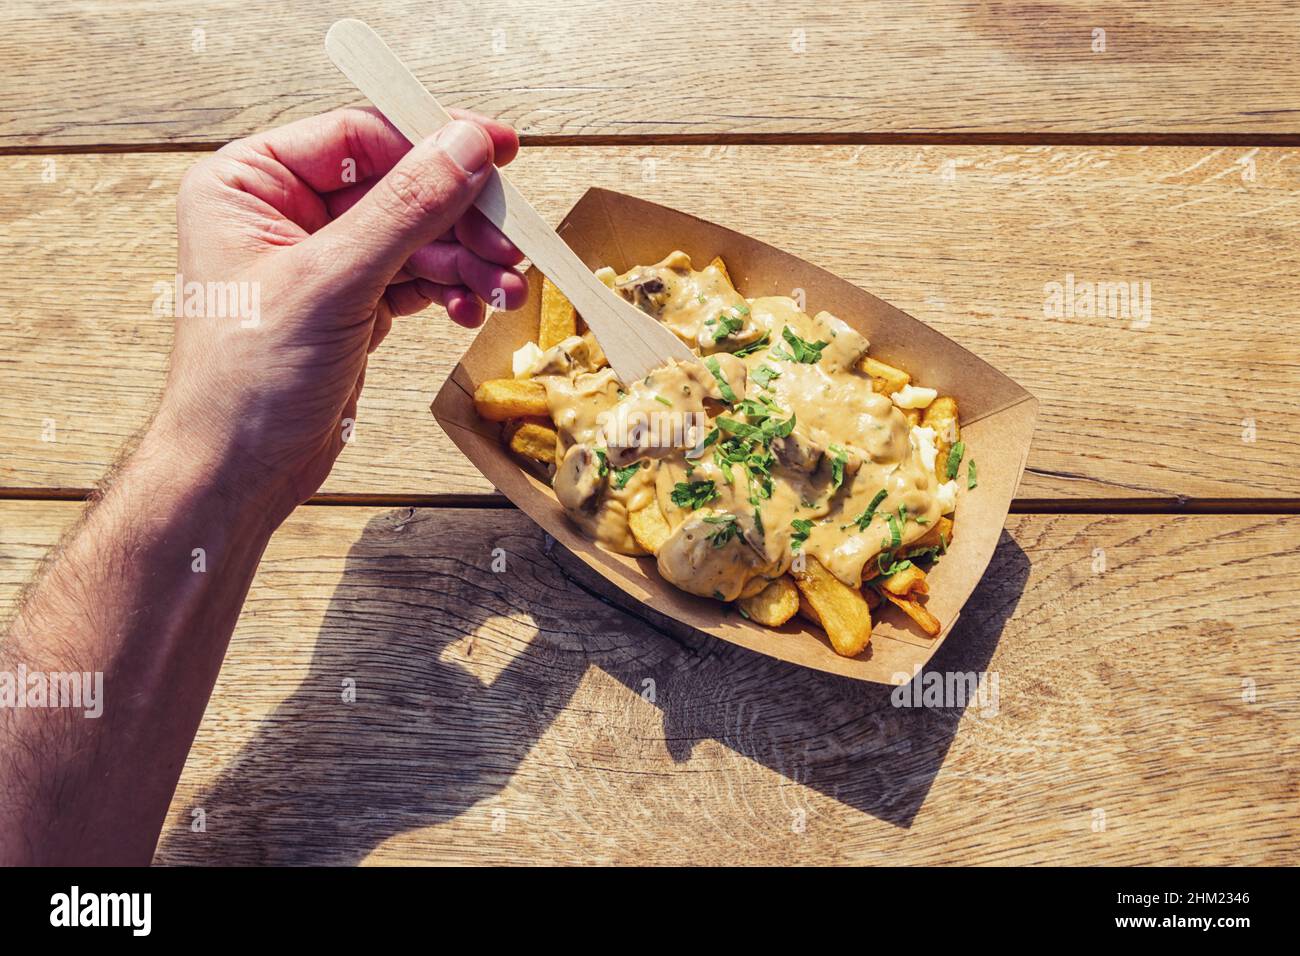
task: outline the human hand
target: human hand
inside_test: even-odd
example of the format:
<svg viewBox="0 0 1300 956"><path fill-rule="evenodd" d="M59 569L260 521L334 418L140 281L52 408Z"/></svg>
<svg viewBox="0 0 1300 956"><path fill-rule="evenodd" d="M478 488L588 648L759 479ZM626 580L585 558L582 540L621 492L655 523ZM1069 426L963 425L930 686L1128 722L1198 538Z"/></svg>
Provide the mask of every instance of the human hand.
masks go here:
<svg viewBox="0 0 1300 956"><path fill-rule="evenodd" d="M523 257L472 205L493 167L513 160L519 143L512 129L485 118L453 111L458 120L414 147L383 118L369 110L343 109L231 143L188 170L178 195L179 294L177 326L166 389L154 427L231 493L267 509L276 523L319 488L345 443L345 423L353 421L369 355L386 336L395 317L409 316L436 302L460 325L475 327L483 321L485 300L500 308L517 308L527 296L526 282L513 268Z"/></svg>

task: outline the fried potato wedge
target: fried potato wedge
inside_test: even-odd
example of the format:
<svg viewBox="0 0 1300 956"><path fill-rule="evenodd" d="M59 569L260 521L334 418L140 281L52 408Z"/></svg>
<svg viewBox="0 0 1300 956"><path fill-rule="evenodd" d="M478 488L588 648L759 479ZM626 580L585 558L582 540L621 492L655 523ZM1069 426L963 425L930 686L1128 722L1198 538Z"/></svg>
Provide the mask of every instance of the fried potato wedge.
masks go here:
<svg viewBox="0 0 1300 956"><path fill-rule="evenodd" d="M539 381L528 379L491 379L483 382L475 389L474 401L478 416L491 421L504 421L515 418L538 417L549 417L549 411L545 388Z"/></svg>
<svg viewBox="0 0 1300 956"><path fill-rule="evenodd" d="M861 653L869 645L872 626L870 607L861 591L844 584L814 558L809 555L801 571L791 571L797 586L815 612L835 651L842 656L852 657Z"/></svg>
<svg viewBox="0 0 1300 956"><path fill-rule="evenodd" d="M545 351L567 338L578 334L576 310L549 278L543 277L542 301L538 341L539 348Z"/></svg>
<svg viewBox="0 0 1300 956"><path fill-rule="evenodd" d="M948 481L947 467L950 452L953 445L960 440L960 432L957 402L955 398L948 396L939 396L928 406L922 418L922 426L935 430L937 454L935 461L935 472L937 480L941 483Z"/></svg>
<svg viewBox="0 0 1300 956"><path fill-rule="evenodd" d="M800 593L793 580L786 574L770 583L755 596L737 601L738 606L750 619L769 627L778 627L786 623L798 612Z"/></svg>
<svg viewBox="0 0 1300 956"><path fill-rule="evenodd" d="M919 567L915 565L910 566L883 579L879 585L882 589L900 597L914 593L925 595L929 593L927 578L925 572Z"/></svg>
<svg viewBox="0 0 1300 956"><path fill-rule="evenodd" d="M899 390L911 382L911 377L907 372L889 365L867 355L860 360L858 368L872 378L873 391L882 394L890 395Z"/></svg>
<svg viewBox="0 0 1300 956"><path fill-rule="evenodd" d="M882 589L881 593L883 597L905 612L928 636L933 637L937 636L941 630L940 622L914 597L900 597Z"/></svg>
<svg viewBox="0 0 1300 956"><path fill-rule="evenodd" d="M629 514L628 521L634 540L650 554L657 555L661 547L671 534L671 529L656 500L652 498L647 506Z"/></svg>
<svg viewBox="0 0 1300 956"><path fill-rule="evenodd" d="M911 557L929 548L939 546L945 548L952 542L954 522L950 516L941 516L922 537L903 549L902 554L906 557Z"/></svg>
<svg viewBox="0 0 1300 956"><path fill-rule="evenodd" d="M799 615L818 627L821 626L820 618L815 610L800 590L799 595L799 606L798 611Z"/></svg>
<svg viewBox="0 0 1300 956"><path fill-rule="evenodd" d="M730 286L734 289L734 285L729 274L725 261L719 255L710 262L710 266L714 267L719 271Z"/></svg>
<svg viewBox="0 0 1300 956"><path fill-rule="evenodd" d="M548 424L542 424L531 421L520 421L509 428L508 446L516 453L536 461L553 464L556 462L557 436L555 429Z"/></svg>

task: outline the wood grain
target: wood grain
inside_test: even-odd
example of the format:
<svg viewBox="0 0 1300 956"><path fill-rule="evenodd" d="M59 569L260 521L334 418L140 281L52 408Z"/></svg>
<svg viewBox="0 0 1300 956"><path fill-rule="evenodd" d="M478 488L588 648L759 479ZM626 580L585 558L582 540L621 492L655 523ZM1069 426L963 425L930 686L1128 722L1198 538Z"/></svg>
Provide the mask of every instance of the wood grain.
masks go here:
<svg viewBox="0 0 1300 956"><path fill-rule="evenodd" d="M369 21L441 100L499 115L530 135L551 138L629 136L840 134L994 136L1100 133L1118 136L1296 134L1300 95L1300 14L1290 0L1252 0L1230 4L1175 0L1133 4L1115 0L1073 0L1028 4L1010 0L912 0L879 4L791 0L778 6L720 0L701 6L627 0L489 0L432 6L420 0L320 0L253 5L235 0L178 0L163 6L88 0L9 5L0 11L0 57L15 68L0 93L0 147L217 142L357 100L347 83L332 70L320 47L329 24L349 15ZM1105 50L1094 50L1098 30L1105 30Z"/></svg>
<svg viewBox="0 0 1300 956"><path fill-rule="evenodd" d="M1288 328L1300 298L1300 158L1294 150L1057 147L599 147L526 149L511 174L553 222L592 184L620 189L733 226L830 269L935 326L1026 385L1042 402L1037 437L1021 496L1029 498L1294 497L1300 433L1293 405L1300 390L1300 345ZM174 191L189 155L5 157L0 166L11 188L0 193L0 369L7 398L0 406L0 487L83 488L91 486L154 405L170 337L169 320L151 315L155 283L173 281ZM326 486L328 492L464 495L491 491L430 420L428 403L472 335L433 313L400 322L371 368L354 441ZM1080 280L1150 282L1151 317L1045 317L1045 287L1071 275ZM56 442L42 441L52 421Z"/></svg>
<svg viewBox="0 0 1300 956"><path fill-rule="evenodd" d="M888 690L798 669L671 627L648 608L620 609L578 563L514 510L301 508L275 538L255 582L172 808L157 860L168 863L644 863L1279 864L1294 860L1300 841L1294 810L1300 777L1300 646L1294 638L1297 517L1016 516L956 632L931 664L938 673L982 672L986 697L966 707L911 709L892 707ZM9 602L37 559L79 509L70 503L0 503L0 601ZM494 548L504 549L506 573L491 572ZM206 812L206 832L191 830L195 807ZM346 680L355 681L356 703L340 701Z"/></svg>

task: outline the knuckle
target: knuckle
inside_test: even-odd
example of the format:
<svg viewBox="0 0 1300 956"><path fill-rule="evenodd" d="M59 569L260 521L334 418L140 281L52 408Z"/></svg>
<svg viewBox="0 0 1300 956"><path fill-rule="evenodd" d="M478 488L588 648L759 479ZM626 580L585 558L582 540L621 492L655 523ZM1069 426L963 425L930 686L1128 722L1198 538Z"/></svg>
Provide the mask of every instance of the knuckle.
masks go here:
<svg viewBox="0 0 1300 956"><path fill-rule="evenodd" d="M210 158L205 157L189 167L182 176L178 190L178 200L182 205L193 199L210 179L212 162Z"/></svg>

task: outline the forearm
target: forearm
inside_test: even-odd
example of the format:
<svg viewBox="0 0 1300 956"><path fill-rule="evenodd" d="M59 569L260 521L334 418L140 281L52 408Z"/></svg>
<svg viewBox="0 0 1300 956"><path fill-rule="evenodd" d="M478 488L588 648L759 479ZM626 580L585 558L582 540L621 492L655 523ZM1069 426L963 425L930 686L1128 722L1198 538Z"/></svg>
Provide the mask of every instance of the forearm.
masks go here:
<svg viewBox="0 0 1300 956"><path fill-rule="evenodd" d="M273 509L231 487L217 459L205 461L180 452L164 427L152 428L29 591L0 649L0 673L102 673L102 715L86 716L87 707L0 707L0 863L149 863L174 789L210 694L246 592L273 527Z"/></svg>

